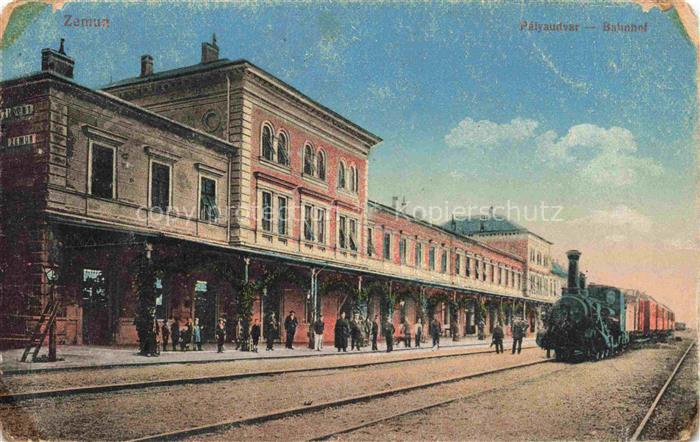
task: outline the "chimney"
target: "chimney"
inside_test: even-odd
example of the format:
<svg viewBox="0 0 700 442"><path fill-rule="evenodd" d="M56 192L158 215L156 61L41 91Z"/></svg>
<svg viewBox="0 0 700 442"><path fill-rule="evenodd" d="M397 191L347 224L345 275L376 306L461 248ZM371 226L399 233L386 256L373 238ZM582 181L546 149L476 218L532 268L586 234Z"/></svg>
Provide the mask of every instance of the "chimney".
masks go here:
<svg viewBox="0 0 700 442"><path fill-rule="evenodd" d="M405 207L406 209L407 204L405 196L402 197L401 207L401 211L404 212L405 212Z"/></svg>
<svg viewBox="0 0 700 442"><path fill-rule="evenodd" d="M153 74L153 57L150 55L146 54L146 55L141 56L141 72L140 77L145 77L149 76Z"/></svg>
<svg viewBox="0 0 700 442"><path fill-rule="evenodd" d="M202 53L201 62L202 64L217 61L219 56L219 48L216 42L216 37L213 33L212 39L212 43L204 42L202 44Z"/></svg>
<svg viewBox="0 0 700 442"><path fill-rule="evenodd" d="M64 39L61 38L60 43L60 47L58 51L48 48L42 49L41 53L42 55L42 71L47 72L52 72L68 78L73 78L73 71L75 62L74 59L66 55L64 48Z"/></svg>
<svg viewBox="0 0 700 442"><path fill-rule="evenodd" d="M579 278L579 288L582 290L586 288L587 278L586 274L582 272L581 271Z"/></svg>
<svg viewBox="0 0 700 442"><path fill-rule="evenodd" d="M579 263L578 263L581 253L576 250L571 250L566 253L569 260L568 277L567 287L569 292L577 293L580 286L580 280Z"/></svg>
<svg viewBox="0 0 700 442"><path fill-rule="evenodd" d="M397 210L398 196L392 196L392 202L391 207L395 210Z"/></svg>

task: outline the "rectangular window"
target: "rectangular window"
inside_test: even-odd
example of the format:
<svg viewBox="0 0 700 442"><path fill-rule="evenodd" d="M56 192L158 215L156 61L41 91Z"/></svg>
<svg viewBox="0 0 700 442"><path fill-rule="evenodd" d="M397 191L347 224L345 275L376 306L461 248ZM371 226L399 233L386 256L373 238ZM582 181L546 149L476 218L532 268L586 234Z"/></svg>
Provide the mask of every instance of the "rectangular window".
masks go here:
<svg viewBox="0 0 700 442"><path fill-rule="evenodd" d="M383 257L386 261L391 259L391 235L390 233L386 233L384 234L383 243Z"/></svg>
<svg viewBox="0 0 700 442"><path fill-rule="evenodd" d="M338 244L340 248L347 248L347 218L344 216L340 216L339 219L338 234L339 232L338 239Z"/></svg>
<svg viewBox="0 0 700 442"><path fill-rule="evenodd" d="M325 243L326 240L325 235L325 221L326 223L325 216L325 209L317 208L316 212L317 218L316 216L317 230L317 241L320 243Z"/></svg>
<svg viewBox="0 0 700 442"><path fill-rule="evenodd" d="M406 238L401 238L400 240L399 249L400 263L403 265L407 264L406 263L407 241Z"/></svg>
<svg viewBox="0 0 700 442"><path fill-rule="evenodd" d="M448 252L447 251L443 251L441 258L441 273L446 273L447 271Z"/></svg>
<svg viewBox="0 0 700 442"><path fill-rule="evenodd" d="M96 144L92 144L91 171L91 183L90 194L102 198L114 198L114 149Z"/></svg>
<svg viewBox="0 0 700 442"><path fill-rule="evenodd" d="M357 251L357 224L356 220L352 219L349 219L349 233L348 238L349 246L350 250L355 251Z"/></svg>
<svg viewBox="0 0 700 442"><path fill-rule="evenodd" d="M461 257L458 253L455 257L455 274L459 275L460 274L461 266Z"/></svg>
<svg viewBox="0 0 700 442"><path fill-rule="evenodd" d="M495 268L493 264L489 264L489 269L492 283L495 283L496 279L495 278Z"/></svg>
<svg viewBox="0 0 700 442"><path fill-rule="evenodd" d="M170 167L160 163L153 162L151 168L151 207L155 209L166 211L170 205Z"/></svg>
<svg viewBox="0 0 700 442"><path fill-rule="evenodd" d="M486 264L485 262L481 262L482 266L481 270L482 280L485 281L486 281L487 277L486 271L487 272Z"/></svg>
<svg viewBox="0 0 700 442"><path fill-rule="evenodd" d="M415 261L415 265L418 269L422 267L422 261L423 257L422 250L422 244L417 242L415 246L415 255L414 257Z"/></svg>
<svg viewBox="0 0 700 442"><path fill-rule="evenodd" d="M285 197L278 197L278 209L277 207L278 218L277 222L278 232L279 235L287 235L287 219L288 221L287 198Z"/></svg>
<svg viewBox="0 0 700 442"><path fill-rule="evenodd" d="M471 268L470 270L471 263L471 259L470 257L466 257L465 264L465 274L468 278L471 274Z"/></svg>
<svg viewBox="0 0 700 442"><path fill-rule="evenodd" d="M314 236L313 211L313 207L309 205L304 205L304 239L307 241L314 241L315 237Z"/></svg>
<svg viewBox="0 0 700 442"><path fill-rule="evenodd" d="M375 252L373 242L373 229L368 227L367 232L367 255L371 257L372 256L373 256Z"/></svg>
<svg viewBox="0 0 700 442"><path fill-rule="evenodd" d="M479 260L475 260L475 277L477 280L480 279L480 266L481 264Z"/></svg>
<svg viewBox="0 0 700 442"><path fill-rule="evenodd" d="M435 256L436 252L435 247L430 247L429 252L429 270L434 271L435 269Z"/></svg>
<svg viewBox="0 0 700 442"><path fill-rule="evenodd" d="M203 177L201 178L200 201L200 219L206 221L213 221L217 220L219 215L217 206L216 205L216 180Z"/></svg>
<svg viewBox="0 0 700 442"><path fill-rule="evenodd" d="M262 205L261 220L262 230L268 232L272 231L272 226L271 222L272 216L272 194L268 192L262 192Z"/></svg>

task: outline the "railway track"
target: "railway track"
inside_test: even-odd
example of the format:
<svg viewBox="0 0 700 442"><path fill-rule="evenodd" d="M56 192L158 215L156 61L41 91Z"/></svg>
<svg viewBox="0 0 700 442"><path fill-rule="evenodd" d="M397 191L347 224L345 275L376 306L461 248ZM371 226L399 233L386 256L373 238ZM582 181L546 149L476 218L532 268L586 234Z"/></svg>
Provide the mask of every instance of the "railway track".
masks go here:
<svg viewBox="0 0 700 442"><path fill-rule="evenodd" d="M535 361L467 374L450 377L372 393L348 397L316 404L310 404L244 418L223 421L211 424L162 433L149 435L132 441L176 440L194 436L208 434L244 425L256 424L276 420L295 415L299 415L356 403L369 401L436 386L489 375L552 362L552 360L538 360ZM314 438L313 440L320 440L378 422L394 418L401 415L412 413L465 398L460 398L438 402L425 406L407 411L382 419L359 426L355 426Z"/></svg>
<svg viewBox="0 0 700 442"><path fill-rule="evenodd" d="M342 365L328 365L313 367L234 373L221 375L165 379L160 380L93 385L56 389L0 394L0 403L16 403L41 398L73 396L86 394L103 393L149 388L212 383L260 377L275 376L289 374L336 370L343 370L427 360L461 357L493 353L491 349L466 352L441 354L432 354L425 356L355 363ZM534 346L523 347L523 350L537 348Z"/></svg>
<svg viewBox="0 0 700 442"><path fill-rule="evenodd" d="M695 342L692 342L677 363L674 369L669 376L663 386L662 386L644 417L629 440L632 442L637 441L645 429L647 424L654 413L659 403L670 385L673 381L680 368L686 359L691 350L695 346Z"/></svg>

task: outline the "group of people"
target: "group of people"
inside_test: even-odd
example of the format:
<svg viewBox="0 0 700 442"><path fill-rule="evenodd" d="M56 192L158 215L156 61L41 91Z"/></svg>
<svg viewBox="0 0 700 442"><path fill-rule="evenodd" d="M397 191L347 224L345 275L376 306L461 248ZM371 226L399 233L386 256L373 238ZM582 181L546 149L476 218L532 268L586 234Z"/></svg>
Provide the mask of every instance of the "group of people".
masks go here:
<svg viewBox="0 0 700 442"><path fill-rule="evenodd" d="M527 330L529 326L527 322L522 320L514 320L511 326L512 336L513 341L512 344L512 354L516 353L520 354L522 347L522 342L527 333ZM495 345L496 353L503 353L503 341L505 333L502 324L499 322L494 326L492 334L492 341L491 346Z"/></svg>
<svg viewBox="0 0 700 442"><path fill-rule="evenodd" d="M415 347L420 347L424 337L424 325L420 317L412 327L406 317L399 325L399 333L395 336L396 328L389 317L380 323L379 315L375 315L373 320L368 317L364 318L356 313L348 320L345 312L341 312L334 329L334 345L338 352L347 352L349 343L350 350L360 350L371 343L372 352L378 350L377 342L380 330L385 338L387 352L393 351L395 343L403 342L405 347L411 347L412 342ZM163 352L167 351L170 343L174 352L179 347L180 351L202 350L202 328L198 318L188 319L183 328L177 318L173 318L171 322L155 320L154 329L155 342L147 346L146 356L159 356L162 347ZM273 311L261 326L259 319L255 318L249 328L247 349L256 353L263 330L266 343L266 351L273 351L275 342L279 337L279 323ZM236 349L243 349L244 345L241 339L243 335L240 321L230 324L223 318L219 318L214 332L217 342L217 352L222 353L227 339L236 343ZM284 322L285 348L292 349L299 322L294 311L290 311ZM521 353L522 339L527 333L528 324L521 320L515 320L512 325L513 346L512 353ZM324 318L321 313L311 326L315 351L322 351L325 328ZM428 326L428 333L432 341L432 349L439 349L442 325L433 317ZM493 329L491 346L495 345L497 353L503 353L504 330L500 321ZM484 323L480 320L477 326L479 339L484 339Z"/></svg>

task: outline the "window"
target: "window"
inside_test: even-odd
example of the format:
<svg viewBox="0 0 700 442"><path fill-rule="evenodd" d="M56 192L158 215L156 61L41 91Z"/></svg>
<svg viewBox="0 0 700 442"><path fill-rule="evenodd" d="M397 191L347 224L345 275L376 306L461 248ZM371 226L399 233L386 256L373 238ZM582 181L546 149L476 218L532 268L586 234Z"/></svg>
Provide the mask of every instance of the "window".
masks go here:
<svg viewBox="0 0 700 442"><path fill-rule="evenodd" d="M367 232L367 255L371 257L372 256L373 256L375 252L373 242L373 229L368 227Z"/></svg>
<svg viewBox="0 0 700 442"><path fill-rule="evenodd" d="M287 222L288 218L287 211L287 198L279 196L278 199L278 209L277 207L278 217L277 223L278 229L278 234L283 235L287 235Z"/></svg>
<svg viewBox="0 0 700 442"><path fill-rule="evenodd" d="M90 165L91 169L90 194L97 197L106 198L114 198L114 157L115 151L113 148L92 144L91 147L91 161Z"/></svg>
<svg viewBox="0 0 700 442"><path fill-rule="evenodd" d="M386 261L391 259L391 235L390 233L386 233L384 234L383 243L383 257Z"/></svg>
<svg viewBox="0 0 700 442"><path fill-rule="evenodd" d="M429 252L429 270L434 271L436 263L435 262L435 254L436 252L435 247L430 247Z"/></svg>
<svg viewBox="0 0 700 442"><path fill-rule="evenodd" d="M152 161L151 168L151 207L162 211L166 211L170 205L170 166Z"/></svg>
<svg viewBox="0 0 700 442"><path fill-rule="evenodd" d="M455 257L455 274L459 275L460 274L461 266L461 255L457 254Z"/></svg>
<svg viewBox="0 0 700 442"><path fill-rule="evenodd" d="M271 217L272 219L272 194L268 192L262 192L262 212L261 216L262 224L262 230L268 232L272 231Z"/></svg>
<svg viewBox="0 0 700 442"><path fill-rule="evenodd" d="M422 267L422 255L423 257L422 248L422 244L417 242L416 241L415 250L415 256L414 254L415 265L418 269Z"/></svg>
<svg viewBox="0 0 700 442"><path fill-rule="evenodd" d="M447 263L448 253L447 251L443 251L441 258L441 273L446 273L447 271Z"/></svg>
<svg viewBox="0 0 700 442"><path fill-rule="evenodd" d="M481 270L482 280L485 281L486 281L487 277L486 271L487 273L486 263L482 261L481 264L482 266Z"/></svg>
<svg viewBox="0 0 700 442"><path fill-rule="evenodd" d="M309 205L304 205L304 239L308 241L314 241L315 237L314 236L313 211L313 207Z"/></svg>
<svg viewBox="0 0 700 442"><path fill-rule="evenodd" d="M495 268L493 264L489 264L489 270L491 278L491 282L494 283L495 283L496 280L495 276Z"/></svg>
<svg viewBox="0 0 700 442"><path fill-rule="evenodd" d="M406 238L401 238L399 244L399 250L400 264L405 265L406 263L407 242Z"/></svg>
<svg viewBox="0 0 700 442"><path fill-rule="evenodd" d="M344 216L340 216L339 219L339 228L338 243L340 248L346 248L346 234L347 218Z"/></svg>
<svg viewBox="0 0 700 442"><path fill-rule="evenodd" d="M476 280L480 279L480 266L481 264L479 260L477 258L475 261L475 266L474 270Z"/></svg>
<svg viewBox="0 0 700 442"><path fill-rule="evenodd" d="M312 146L307 144L304 148L304 162L303 173L309 175L314 175L314 152Z"/></svg>
<svg viewBox="0 0 700 442"><path fill-rule="evenodd" d="M286 133L280 132L278 136L277 145L277 162L282 165L289 165L288 145Z"/></svg>
<svg viewBox="0 0 700 442"><path fill-rule="evenodd" d="M218 219L219 214L216 202L216 181L202 176L200 186L200 219L206 221L214 221Z"/></svg>
<svg viewBox="0 0 700 442"><path fill-rule="evenodd" d="M349 246L350 250L355 251L357 251L357 239L356 241L357 233L357 224L356 220L352 219L349 219L349 236L348 234Z"/></svg>
<svg viewBox="0 0 700 442"><path fill-rule="evenodd" d="M350 182L350 189L353 193L357 193L358 191L358 183L359 185L357 170L354 166L351 166L349 170L350 174L350 178L349 176Z"/></svg>
<svg viewBox="0 0 700 442"><path fill-rule="evenodd" d="M325 181L326 177L326 157L325 152L321 151L318 152L317 161L317 168L318 178Z"/></svg>
<svg viewBox="0 0 700 442"><path fill-rule="evenodd" d="M262 129L262 157L270 161L274 161L274 155L273 142L272 129L268 125L264 125Z"/></svg>
<svg viewBox="0 0 700 442"><path fill-rule="evenodd" d="M337 187L343 190L346 186L346 174L345 167L344 163L340 162L338 168L338 182Z"/></svg>
<svg viewBox="0 0 700 442"><path fill-rule="evenodd" d="M317 238L318 243L325 243L326 239L325 238L325 209L321 208L316 208Z"/></svg>
<svg viewBox="0 0 700 442"><path fill-rule="evenodd" d="M468 278L471 274L471 268L470 270L471 263L471 259L470 257L466 257L465 264L465 273Z"/></svg>

